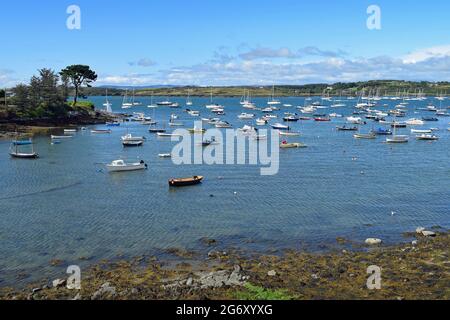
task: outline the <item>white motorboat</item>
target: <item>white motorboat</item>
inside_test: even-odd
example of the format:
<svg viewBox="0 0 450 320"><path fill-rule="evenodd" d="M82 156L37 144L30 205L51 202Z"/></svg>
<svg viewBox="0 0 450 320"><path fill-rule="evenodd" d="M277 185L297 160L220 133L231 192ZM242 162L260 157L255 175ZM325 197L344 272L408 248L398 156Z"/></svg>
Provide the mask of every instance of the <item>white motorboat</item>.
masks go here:
<svg viewBox="0 0 450 320"><path fill-rule="evenodd" d="M359 117L347 117L346 120L348 123L355 124L360 124L362 123L362 119Z"/></svg>
<svg viewBox="0 0 450 320"><path fill-rule="evenodd" d="M432 132L432 130L430 129L425 129L421 130L415 129L411 129L411 133L424 134L431 134Z"/></svg>
<svg viewBox="0 0 450 320"><path fill-rule="evenodd" d="M269 122L265 119L260 119L262 118L256 120L256 125L261 126L267 125L268 123Z"/></svg>
<svg viewBox="0 0 450 320"><path fill-rule="evenodd" d="M77 129L64 129L64 133L76 133L77 131Z"/></svg>
<svg viewBox="0 0 450 320"><path fill-rule="evenodd" d="M92 132L90 133L95 134L109 134L113 132L109 129L106 130L102 129L95 129L90 131Z"/></svg>
<svg viewBox="0 0 450 320"><path fill-rule="evenodd" d="M173 156L169 153L165 154L160 153L162 154L157 155L161 158L170 158Z"/></svg>
<svg viewBox="0 0 450 320"><path fill-rule="evenodd" d="M229 122L225 121L219 121L215 123L215 127L218 128L232 128L232 126Z"/></svg>
<svg viewBox="0 0 450 320"><path fill-rule="evenodd" d="M300 136L300 133L299 132L283 131L279 131L279 135L282 136Z"/></svg>
<svg viewBox="0 0 450 320"><path fill-rule="evenodd" d="M239 119L244 120L248 119L252 119L256 116L254 114L242 113L238 116Z"/></svg>
<svg viewBox="0 0 450 320"><path fill-rule="evenodd" d="M51 139L53 140L68 139L73 138L73 136L69 135L58 136L56 135L51 135Z"/></svg>
<svg viewBox="0 0 450 320"><path fill-rule="evenodd" d="M245 135L255 135L257 133L257 129L256 129L253 127L248 125L244 125L243 127L238 129L239 132Z"/></svg>
<svg viewBox="0 0 450 320"><path fill-rule="evenodd" d="M132 136L131 134L127 134L127 135L121 137L122 141L129 141L127 142L134 141L140 141L144 142L146 139L145 137L141 136L137 137L139 136Z"/></svg>
<svg viewBox="0 0 450 320"><path fill-rule="evenodd" d="M118 172L133 171L146 169L148 167L142 159L140 162L132 163L126 163L125 161L121 160L116 160L111 163L106 165L108 171L111 172Z"/></svg>
<svg viewBox="0 0 450 320"><path fill-rule="evenodd" d="M197 117L200 116L200 112L195 110L188 110L187 112L189 115Z"/></svg>
<svg viewBox="0 0 450 320"><path fill-rule="evenodd" d="M281 124L282 123L277 123L271 126L273 129L280 130L289 130L289 126Z"/></svg>
<svg viewBox="0 0 450 320"><path fill-rule="evenodd" d="M416 138L417 140L421 140L434 141L439 140L439 137L433 134L420 134L422 135L417 135Z"/></svg>
<svg viewBox="0 0 450 320"><path fill-rule="evenodd" d="M167 133L162 132L158 132L156 133L158 137L179 137L183 136L181 134Z"/></svg>
<svg viewBox="0 0 450 320"><path fill-rule="evenodd" d="M406 124L411 125L424 125L424 121L419 119L413 118L408 120L407 119Z"/></svg>

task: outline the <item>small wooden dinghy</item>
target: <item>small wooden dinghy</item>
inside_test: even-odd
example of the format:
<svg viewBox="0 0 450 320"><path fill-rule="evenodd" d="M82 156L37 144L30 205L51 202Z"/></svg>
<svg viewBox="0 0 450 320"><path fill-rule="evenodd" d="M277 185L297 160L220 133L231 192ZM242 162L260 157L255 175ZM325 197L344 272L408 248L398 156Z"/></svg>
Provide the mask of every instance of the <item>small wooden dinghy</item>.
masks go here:
<svg viewBox="0 0 450 320"><path fill-rule="evenodd" d="M202 176L194 176L189 178L184 178L176 179L178 178L169 179L169 181L168 182L170 187L181 187L185 186L196 185L201 183L204 177Z"/></svg>

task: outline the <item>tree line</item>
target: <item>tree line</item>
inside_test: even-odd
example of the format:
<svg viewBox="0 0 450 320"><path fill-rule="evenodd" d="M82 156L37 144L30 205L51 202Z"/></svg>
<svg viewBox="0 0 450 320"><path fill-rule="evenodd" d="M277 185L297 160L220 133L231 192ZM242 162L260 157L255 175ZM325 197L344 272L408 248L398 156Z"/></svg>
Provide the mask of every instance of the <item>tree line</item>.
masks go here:
<svg viewBox="0 0 450 320"><path fill-rule="evenodd" d="M51 69L45 68L38 70L37 75L32 76L28 84L17 84L11 91L11 95L3 90L0 91L0 96L5 100L6 93L7 106L11 106L11 111L16 117L39 118L51 118L67 116L68 112L75 109L78 99L81 95L81 89L83 86L88 87L97 79L97 75L89 66L83 65L71 65L58 72ZM70 92L75 91L73 103L68 103Z"/></svg>

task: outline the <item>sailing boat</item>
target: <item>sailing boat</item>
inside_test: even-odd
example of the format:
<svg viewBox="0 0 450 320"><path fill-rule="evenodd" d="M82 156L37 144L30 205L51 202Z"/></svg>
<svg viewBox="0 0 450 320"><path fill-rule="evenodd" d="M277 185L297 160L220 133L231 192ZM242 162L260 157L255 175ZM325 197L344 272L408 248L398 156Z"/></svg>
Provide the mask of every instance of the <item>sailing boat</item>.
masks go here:
<svg viewBox="0 0 450 320"><path fill-rule="evenodd" d="M103 105L105 107L105 111L108 113L112 113L112 103L109 102L108 97L108 89L106 89L106 93L105 102Z"/></svg>
<svg viewBox="0 0 450 320"><path fill-rule="evenodd" d="M190 99L190 90L188 90L188 95L186 103L187 106L192 106L193 104L193 103Z"/></svg>
<svg viewBox="0 0 450 320"><path fill-rule="evenodd" d="M213 101L213 92L211 87L210 100L210 104L205 106L207 109L221 109L224 107L218 104L214 104Z"/></svg>
<svg viewBox="0 0 450 320"><path fill-rule="evenodd" d="M393 125L394 130L393 131L393 135L390 137L386 138L386 142L389 143L407 143L409 140L409 136L405 135L396 135L397 126L395 120L394 123L394 127Z"/></svg>
<svg viewBox="0 0 450 320"><path fill-rule="evenodd" d="M251 103L250 100L250 90L248 90L248 96L247 94L247 90L244 90L244 94L241 99L240 104L243 105L247 105Z"/></svg>
<svg viewBox="0 0 450 320"><path fill-rule="evenodd" d="M135 90L133 87L132 100L132 106L140 106L143 104L139 101L135 101Z"/></svg>
<svg viewBox="0 0 450 320"><path fill-rule="evenodd" d="M128 89L126 89L122 104L122 109L124 109L131 108L133 105L133 103L128 102Z"/></svg>
<svg viewBox="0 0 450 320"><path fill-rule="evenodd" d="M151 101L149 106L148 104L148 108L157 108L157 104L156 106L153 102L153 95L151 95Z"/></svg>
<svg viewBox="0 0 450 320"><path fill-rule="evenodd" d="M19 147L20 144L18 143L12 143L10 148L10 152L9 153L11 157L16 158L31 159L35 159L39 157L39 156L34 150L33 144L31 142L31 152L20 152L18 147ZM17 140L18 139L14 140L17 141Z"/></svg>
<svg viewBox="0 0 450 320"><path fill-rule="evenodd" d="M275 85L273 85L272 92L272 94L270 98L269 97L268 105L278 105L282 103L279 100L275 99Z"/></svg>

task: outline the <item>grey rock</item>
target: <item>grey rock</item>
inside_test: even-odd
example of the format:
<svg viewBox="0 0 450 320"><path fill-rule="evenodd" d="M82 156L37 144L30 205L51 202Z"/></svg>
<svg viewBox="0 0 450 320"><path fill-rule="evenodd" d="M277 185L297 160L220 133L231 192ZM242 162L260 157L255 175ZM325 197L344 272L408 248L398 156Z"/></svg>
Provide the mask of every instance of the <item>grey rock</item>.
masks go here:
<svg viewBox="0 0 450 320"><path fill-rule="evenodd" d="M132 288L131 290L131 294L133 294L134 295L139 293L139 290L135 288Z"/></svg>
<svg viewBox="0 0 450 320"><path fill-rule="evenodd" d="M62 287L66 285L66 280L64 279L55 279L57 280L53 280L52 285L53 288L57 288Z"/></svg>
<svg viewBox="0 0 450 320"><path fill-rule="evenodd" d="M381 239L373 238L369 238L365 240L365 243L368 245L378 245L382 243L382 240Z"/></svg>
<svg viewBox="0 0 450 320"><path fill-rule="evenodd" d="M80 293L79 293L71 300L82 300L82 297Z"/></svg>
<svg viewBox="0 0 450 320"><path fill-rule="evenodd" d="M267 273L268 276L273 277L277 275L276 271L274 270L272 270Z"/></svg>
<svg viewBox="0 0 450 320"><path fill-rule="evenodd" d="M91 298L92 300L111 299L115 297L116 295L116 288L111 286L109 282L106 282L101 286L99 290L95 292Z"/></svg>
<svg viewBox="0 0 450 320"><path fill-rule="evenodd" d="M431 231L428 231L424 230L423 232L422 230L422 235L426 237L435 237L436 235L436 233Z"/></svg>
<svg viewBox="0 0 450 320"><path fill-rule="evenodd" d="M416 229L416 233L418 234L422 234L423 231L425 231L425 228L423 227L419 227Z"/></svg>
<svg viewBox="0 0 450 320"><path fill-rule="evenodd" d="M41 288L33 288L32 290L32 294L34 294L38 292L44 290Z"/></svg>
<svg viewBox="0 0 450 320"><path fill-rule="evenodd" d="M188 286L193 289L197 289L220 288L226 286L241 286L245 284L245 277L241 273L241 266L235 266L232 272L227 270L223 270L212 272L196 272L193 276L183 280L180 279L168 284L163 286L164 289L173 290L181 289L184 287Z"/></svg>

